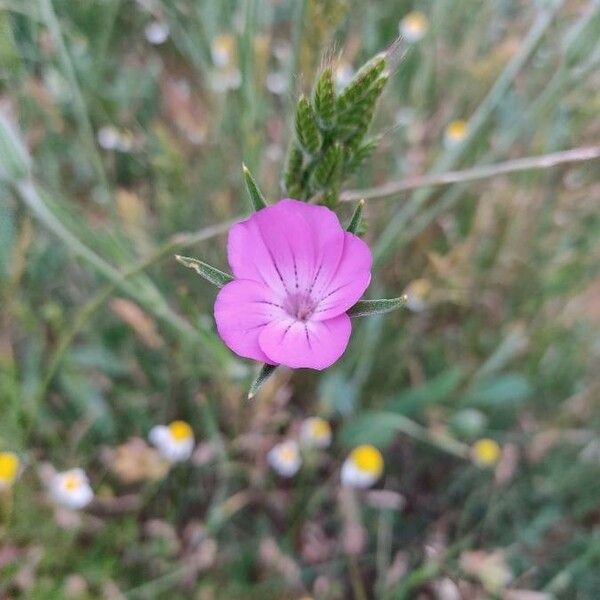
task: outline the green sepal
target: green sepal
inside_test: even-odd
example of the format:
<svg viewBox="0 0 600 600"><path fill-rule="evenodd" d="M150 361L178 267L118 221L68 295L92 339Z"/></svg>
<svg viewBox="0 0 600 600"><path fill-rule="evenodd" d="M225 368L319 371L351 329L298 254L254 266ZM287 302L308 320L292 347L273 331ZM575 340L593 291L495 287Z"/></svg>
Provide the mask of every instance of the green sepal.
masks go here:
<svg viewBox="0 0 600 600"><path fill-rule="evenodd" d="M335 87L333 75L333 71L331 67L326 67L320 76L315 87L313 100L316 114L318 121L324 129L330 129L333 125L335 118L336 109L335 94Z"/></svg>
<svg viewBox="0 0 600 600"><path fill-rule="evenodd" d="M349 175L355 172L374 151L378 145L380 140L380 136L376 136L366 141L354 151L349 151L344 168L344 174Z"/></svg>
<svg viewBox="0 0 600 600"><path fill-rule="evenodd" d="M234 277L204 262L194 258L177 255L175 257L177 261L186 267L194 270L205 279L214 285L220 288L234 279Z"/></svg>
<svg viewBox="0 0 600 600"><path fill-rule="evenodd" d="M250 400L255 396L261 387L265 382L273 373L276 369L278 365L271 365L264 363L258 375L252 384L249 390L247 398Z"/></svg>
<svg viewBox="0 0 600 600"><path fill-rule="evenodd" d="M322 141L322 137L316 121L316 116L313 108L309 101L305 96L301 96L298 102L297 106L295 123L297 138L301 145L309 154L313 155L317 153L321 147Z"/></svg>
<svg viewBox="0 0 600 600"><path fill-rule="evenodd" d="M356 235L357 235L359 231L362 224L362 216L365 203L365 199L361 199L358 203L354 211L349 224L347 227L347 231Z"/></svg>
<svg viewBox="0 0 600 600"><path fill-rule="evenodd" d="M383 72L386 65L384 55L378 55L361 68L352 80L339 96L337 100L337 112L343 112L354 107L370 90L373 84Z"/></svg>
<svg viewBox="0 0 600 600"><path fill-rule="evenodd" d="M361 317L387 313L400 308L404 306L408 299L406 295L401 296L401 297L389 299L363 300L354 305L347 313L350 317Z"/></svg>
<svg viewBox="0 0 600 600"><path fill-rule="evenodd" d="M302 192L302 183L304 156L300 147L293 141L288 153L286 166L283 178L283 184L287 193L292 197L295 198L300 196Z"/></svg>
<svg viewBox="0 0 600 600"><path fill-rule="evenodd" d="M243 173L246 186L249 198L253 209L256 211L260 210L268 205L264 196L258 187L255 180L246 165L242 163Z"/></svg>
<svg viewBox="0 0 600 600"><path fill-rule="evenodd" d="M342 170L344 159L344 153L343 148L337 143L333 143L323 154L312 173L313 182L316 187L322 189L336 183L339 179Z"/></svg>

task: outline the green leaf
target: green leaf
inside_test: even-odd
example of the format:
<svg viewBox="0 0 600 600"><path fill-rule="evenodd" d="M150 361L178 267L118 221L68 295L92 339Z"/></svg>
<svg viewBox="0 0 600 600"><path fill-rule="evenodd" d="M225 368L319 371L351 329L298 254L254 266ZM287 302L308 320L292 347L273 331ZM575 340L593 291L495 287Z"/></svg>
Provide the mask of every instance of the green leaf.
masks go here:
<svg viewBox="0 0 600 600"><path fill-rule="evenodd" d="M512 408L520 404L530 396L532 392L532 387L526 378L522 375L518 373L508 373L496 377L478 381L476 385L469 390L467 401L470 404L493 408Z"/></svg>
<svg viewBox="0 0 600 600"><path fill-rule="evenodd" d="M393 421L389 417L389 413L370 411L365 411L360 415L343 425L339 433L339 440L344 446L351 447L363 444L372 444L382 448L388 446L393 440L397 433L397 429Z"/></svg>
<svg viewBox="0 0 600 600"><path fill-rule="evenodd" d="M388 409L395 412L407 415L419 413L425 407L435 404L439 404L448 399L458 388L464 378L462 370L457 367L452 367L425 381L421 385L404 390L388 399L387 404Z"/></svg>
<svg viewBox="0 0 600 600"><path fill-rule="evenodd" d="M242 163L243 172L247 190L253 209L257 211L267 206L266 199L258 187L255 180L246 165Z"/></svg>
<svg viewBox="0 0 600 600"><path fill-rule="evenodd" d="M0 180L14 183L15 182L25 178L29 175L31 167L31 160L21 135L9 120L0 112Z"/></svg>
<svg viewBox="0 0 600 600"><path fill-rule="evenodd" d="M252 384L250 388L247 396L248 400L252 399L257 393L261 387L265 382L273 373L276 369L278 365L264 364L261 369L257 377Z"/></svg>
<svg viewBox="0 0 600 600"><path fill-rule="evenodd" d="M362 223L362 216L365 203L365 199L361 199L358 203L354 211L349 224L347 228L347 231L356 235Z"/></svg>
<svg viewBox="0 0 600 600"><path fill-rule="evenodd" d="M205 279L214 285L220 288L234 279L232 276L204 262L194 258L176 255L176 260L186 267L194 270Z"/></svg>
<svg viewBox="0 0 600 600"><path fill-rule="evenodd" d="M387 313L402 307L406 304L408 297L404 295L400 297L389 299L364 300L357 302L348 312L349 317L361 317Z"/></svg>

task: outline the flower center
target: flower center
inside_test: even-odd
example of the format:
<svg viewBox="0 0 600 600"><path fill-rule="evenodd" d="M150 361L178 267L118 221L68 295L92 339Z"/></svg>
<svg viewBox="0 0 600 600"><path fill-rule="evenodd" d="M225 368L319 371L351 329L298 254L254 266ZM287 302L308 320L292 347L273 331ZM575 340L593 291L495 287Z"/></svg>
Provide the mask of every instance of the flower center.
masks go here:
<svg viewBox="0 0 600 600"><path fill-rule="evenodd" d="M302 321L307 321L312 316L317 304L307 292L298 292L297 293L289 294L286 298L283 305L284 310L291 316L296 319Z"/></svg>
<svg viewBox="0 0 600 600"><path fill-rule="evenodd" d="M69 492L73 492L81 487L81 481L78 476L74 474L70 474L65 478L64 483L64 488Z"/></svg>
<svg viewBox="0 0 600 600"><path fill-rule="evenodd" d="M383 458L378 449L370 445L364 445L356 448L351 454L351 459L359 470L372 474L376 474L381 472L383 468Z"/></svg>
<svg viewBox="0 0 600 600"><path fill-rule="evenodd" d="M179 420L172 422L169 426L169 431L173 439L177 441L182 441L192 437L193 434L190 425L184 421Z"/></svg>
<svg viewBox="0 0 600 600"><path fill-rule="evenodd" d="M0 452L0 481L12 481L16 476L19 466L19 461L16 455L12 453L6 452Z"/></svg>
<svg viewBox="0 0 600 600"><path fill-rule="evenodd" d="M318 439L329 437L331 430L328 422L323 419L319 418L314 418L311 424L312 435Z"/></svg>
<svg viewBox="0 0 600 600"><path fill-rule="evenodd" d="M295 448L291 446L285 446L280 449L280 458L282 462L288 464L294 462L296 459L297 454Z"/></svg>

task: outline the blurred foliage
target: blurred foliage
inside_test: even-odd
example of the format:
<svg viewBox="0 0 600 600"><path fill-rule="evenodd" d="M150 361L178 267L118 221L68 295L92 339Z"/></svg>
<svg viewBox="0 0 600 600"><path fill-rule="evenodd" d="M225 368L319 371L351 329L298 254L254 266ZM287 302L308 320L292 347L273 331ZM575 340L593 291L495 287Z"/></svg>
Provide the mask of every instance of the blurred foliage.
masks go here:
<svg viewBox="0 0 600 600"><path fill-rule="evenodd" d="M409 2L225 0L221 2L94 0L0 1L0 110L22 133L31 159L32 180L15 186L5 180L28 174L29 166L0 143L2 163L15 170L0 172L0 447L20 452L26 464L9 507L0 494L0 598L107 598L290 599L309 594L322 599L364 598L442 598L443 585L467 598L523 599L518 590L538 590L546 598L595 600L600 594L600 392L599 367L600 233L598 161L416 191L365 204L366 239L376 252L373 297L398 296L406 288L411 309L354 322L353 340L343 360L323 375L278 369L251 404L244 399L256 367L233 357L217 338L211 316L214 289L175 262L176 253L196 255L226 271L224 227L209 228L249 212L241 161L247 164L267 198L277 198L294 130L297 97L307 94L301 121L317 119L317 130L328 125L331 82L349 66L357 69L396 40L400 18L413 9L425 11L431 24L424 40L409 47L389 77L371 128L381 139L347 184L362 188L405 177L597 143L600 135L598 83L600 11L596 0ZM102 452L175 417L189 420L201 442L190 464L176 466L164 480L136 485L121 482ZM317 413L334 424L334 447L307 460L298 478L281 482L266 468L265 452L304 418ZM48 462L59 468L84 466L99 496L98 504L75 518L52 509L43 497L38 476ZM352 445L377 443L384 452L387 473L376 489L349 500L339 493L339 467ZM471 443L488 436L502 445L502 458L494 468L480 468L469 457ZM444 145L444 127L457 117L469 121L469 137L457 148ZM169 28L162 44L149 43L147 26L155 21ZM328 184L329 171L311 174L310 180ZM402 494L402 511L382 493ZM314 96L308 85L322 72Z"/></svg>

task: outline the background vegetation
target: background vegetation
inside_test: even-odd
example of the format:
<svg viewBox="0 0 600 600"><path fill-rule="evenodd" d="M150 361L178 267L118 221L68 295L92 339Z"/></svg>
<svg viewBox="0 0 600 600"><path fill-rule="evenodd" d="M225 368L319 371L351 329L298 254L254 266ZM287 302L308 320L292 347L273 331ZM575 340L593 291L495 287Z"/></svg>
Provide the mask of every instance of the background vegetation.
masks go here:
<svg viewBox="0 0 600 600"><path fill-rule="evenodd" d="M600 303L600 188L598 159L406 191L366 201L367 239L376 256L372 296L395 296L407 288L422 301L416 308L356 322L350 348L341 362L324 373L279 371L250 404L244 398L256 367L231 355L217 337L211 315L215 289L173 260L183 250L225 270L224 234L230 221L249 212L240 163L246 162L269 198L277 199L298 94L308 90L325 56L356 68L395 40L400 19L415 7L429 16L428 36L411 48L388 80L372 130L382 135L380 146L348 185L360 189L406 178L598 144L599 134L600 5L596 0L488 1L195 0L1 0L0 5L0 100L3 114L19 126L32 161L32 176L17 182L4 153L0 202L0 449L18 451L26 465L0 529L0 598L287 599L310 595L320 599L419 598L594 599L600 597L600 382L598 378ZM190 421L200 443L192 461L157 479L142 470L140 457L117 446L175 417ZM265 452L305 417L318 413L334 424L334 444L289 481L280 480L266 467ZM40 481L48 462L59 469L80 465L87 470L99 500L77 517L51 509ZM339 492L339 467L351 446L371 442L383 450L387 474L374 491L354 497ZM503 456L494 468L481 468L470 459L469 445L482 436L499 441ZM444 129L452 119L467 119L470 136L456 147L444 145ZM169 36L161 45L149 43L148 23L168 24Z"/></svg>

